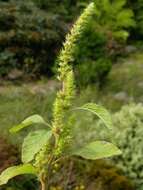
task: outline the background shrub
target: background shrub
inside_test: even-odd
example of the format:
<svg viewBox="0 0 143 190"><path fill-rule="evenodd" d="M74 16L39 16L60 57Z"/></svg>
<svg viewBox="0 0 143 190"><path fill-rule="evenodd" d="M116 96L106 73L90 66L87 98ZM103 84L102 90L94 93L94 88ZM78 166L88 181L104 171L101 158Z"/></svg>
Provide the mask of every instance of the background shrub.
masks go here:
<svg viewBox="0 0 143 190"><path fill-rule="evenodd" d="M143 105L141 104L133 104L129 105L123 106L121 110L113 115L113 119L114 129L109 135L108 131L105 132L101 130L104 126L100 121L97 125L98 133L104 139L108 137L109 139L112 138L118 145L122 151L123 152L121 156L113 158L112 160L114 164L120 168L121 168L125 175L129 177L136 185L136 189L142 190L143 188L143 183L142 179L143 175L143 163L142 159L143 151L143 140L142 136L143 132Z"/></svg>
<svg viewBox="0 0 143 190"><path fill-rule="evenodd" d="M0 50L0 76L6 76L11 70L15 68L22 71L26 74L38 76L41 74L45 74L48 76L52 76L52 68L54 61L56 53L57 53L67 29L66 25L57 15L42 11L31 2L29 1L11 1L7 2L0 2L0 45L1 43Z"/></svg>
<svg viewBox="0 0 143 190"><path fill-rule="evenodd" d="M96 20L97 24L100 24L101 30L102 31L107 34L109 38L122 41L126 40L129 34L128 29L135 26L134 15L134 14L132 10L133 9L127 8L127 0L112 0L114 1L108 0L96 0L95 3L97 7L96 13L97 17Z"/></svg>
<svg viewBox="0 0 143 190"><path fill-rule="evenodd" d="M113 116L113 120L115 128L114 135L115 140L119 145L123 153L123 154L114 160L114 163L119 165L127 176L129 176L134 182L137 186L137 189L143 189L143 183L142 179L143 175L143 163L142 159L143 151L143 140L142 136L143 132L143 105L141 104L130 104L132 105L125 106L117 113Z"/></svg>
<svg viewBox="0 0 143 190"><path fill-rule="evenodd" d="M102 86L104 84L106 77L111 69L112 63L116 61L117 57L123 55L125 45L129 35L128 29L135 26L135 22L133 18L134 17L133 10L126 8L127 1L125 0L112 1L108 0L99 0L95 1L97 9L95 9L95 13L93 16L93 20L88 25L87 29L84 34L78 45L77 52L77 57L75 61L77 65L77 70L79 77L78 82L82 85L86 85L90 83L98 83Z"/></svg>
<svg viewBox="0 0 143 190"><path fill-rule="evenodd" d="M127 0L128 4L129 7L133 10L135 17L136 25L135 29L131 31L131 39L134 40L142 40L143 38L143 13L142 15L143 9L143 0L138 0L134 1L130 0Z"/></svg>
<svg viewBox="0 0 143 190"><path fill-rule="evenodd" d="M102 190L130 190L134 190L134 186L132 184L128 179L128 178L122 175L120 170L114 166L108 163L104 160L105 161L99 160L101 161L89 161L81 159L71 158L73 159L67 159L64 163L60 163L56 169L56 174L54 172L54 175L56 175L56 178L52 178L50 182L52 185L50 186L56 187L60 187L60 189L67 189L71 190L75 189L79 190L83 189L84 190L93 190L97 189ZM67 175L61 175L61 173L65 173L70 175L70 179L67 179Z"/></svg>
<svg viewBox="0 0 143 190"><path fill-rule="evenodd" d="M53 76L54 72L53 70L55 58L64 39L65 34L69 29L73 22L79 14L80 10L84 8L88 2L81 0L75 1L71 0L67 1L51 0L12 0L4 1L0 0L0 45L1 43L0 52L0 77L11 79L18 77L25 76L25 78L30 77L38 78L42 75L49 77ZM95 15L93 16L93 20L88 26L84 34L77 47L77 53L75 61L76 66L76 75L78 78L78 85L86 85L90 83L104 83L105 79L111 68L113 62L116 60L117 56L123 54L124 46L127 38L129 34L127 29L134 26L133 12L125 7L126 3L126 0L120 0L113 2L109 0L103 0L101 1L96 1L97 10L95 10Z"/></svg>
<svg viewBox="0 0 143 190"><path fill-rule="evenodd" d="M60 15L64 20L68 21L68 22L73 20L73 16L74 17L78 14L79 16L79 12L78 12L80 9L78 5L78 3L82 0L67 0L69 1L65 0L61 0L63 1L57 0L32 0L36 5L38 7L43 10L49 11L57 15Z"/></svg>
<svg viewBox="0 0 143 190"><path fill-rule="evenodd" d="M79 43L77 47L77 52L75 60L75 64L77 65L76 70L76 75L78 79L77 81L78 85L83 86L87 85L91 83L103 83L103 82L106 77L112 66L112 63L111 58L108 53L106 46L107 42L107 37L105 36L96 29L96 26L94 21L92 21L92 22L88 24L87 28L79 42Z"/></svg>

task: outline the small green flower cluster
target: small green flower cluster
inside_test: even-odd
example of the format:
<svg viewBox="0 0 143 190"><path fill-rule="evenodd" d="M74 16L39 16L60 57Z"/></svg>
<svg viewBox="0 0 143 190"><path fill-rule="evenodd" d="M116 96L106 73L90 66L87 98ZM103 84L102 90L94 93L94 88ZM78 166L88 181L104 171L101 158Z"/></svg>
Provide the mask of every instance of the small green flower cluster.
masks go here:
<svg viewBox="0 0 143 190"><path fill-rule="evenodd" d="M80 39L82 35L82 34L86 28L87 24L91 18L91 17L94 12L94 3L91 3L85 10L76 23L73 27L70 34L67 35L63 48L60 53L58 60L59 64L58 72L59 72L58 80L62 83L62 88L57 94L53 109L53 116L52 129L55 136L55 148L53 152L56 157L57 157L63 153L66 148L70 143L72 136L71 138L70 132L70 128L67 122L65 122L65 119L67 112L70 108L75 95L75 86L74 75L72 67L72 62L73 64L76 51L76 44ZM47 157L50 146L48 143L36 156L35 161L35 165L39 172L39 178L41 174L44 175L46 174L48 162L50 158L48 159Z"/></svg>
<svg viewBox="0 0 143 190"><path fill-rule="evenodd" d="M94 12L94 3L91 3L85 10L76 23L73 27L70 34L67 35L66 40L60 54L58 59L59 61L59 70L58 68L59 74L58 78L62 83L62 89L58 92L53 111L53 127L58 140L57 141L56 154L60 154L63 150L65 145L69 144L70 140L70 138L68 126L64 126L65 124L64 119L67 112L71 106L72 100L74 99L75 91L74 76L72 66L73 61L74 63L74 59L76 51L77 43L80 39L83 33L86 28L87 24L91 18L91 17Z"/></svg>
<svg viewBox="0 0 143 190"><path fill-rule="evenodd" d="M37 155L36 154L35 161L34 166L35 166L39 174L39 177L41 174L45 174L46 175L48 163L49 160L47 155L49 154L49 146L45 145ZM45 158L46 156L46 160Z"/></svg>

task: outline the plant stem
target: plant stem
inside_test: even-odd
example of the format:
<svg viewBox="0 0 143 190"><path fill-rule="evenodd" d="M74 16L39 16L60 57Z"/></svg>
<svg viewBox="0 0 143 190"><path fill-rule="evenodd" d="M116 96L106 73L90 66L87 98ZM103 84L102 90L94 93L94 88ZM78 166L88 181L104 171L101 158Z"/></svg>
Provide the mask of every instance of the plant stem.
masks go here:
<svg viewBox="0 0 143 190"><path fill-rule="evenodd" d="M40 179L41 186L41 190L49 190L47 188L47 184L45 178L44 180L42 175Z"/></svg>

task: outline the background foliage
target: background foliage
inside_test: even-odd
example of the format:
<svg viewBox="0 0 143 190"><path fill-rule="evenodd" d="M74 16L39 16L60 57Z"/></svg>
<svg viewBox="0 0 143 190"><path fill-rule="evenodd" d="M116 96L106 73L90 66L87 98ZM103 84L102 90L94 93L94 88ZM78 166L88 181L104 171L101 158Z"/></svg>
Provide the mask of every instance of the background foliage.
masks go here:
<svg viewBox="0 0 143 190"><path fill-rule="evenodd" d="M142 167L143 167L142 158L143 151L142 146L143 143L142 138L142 131L143 119L142 121L143 115L143 105L141 104L132 104L128 106L124 106L119 113L117 113L113 116L113 120L114 124L116 127L116 131L114 132L115 140L119 145L123 151L125 153L121 156L120 156L114 160L115 164L118 164L121 169L122 167L122 169L126 175L130 177L134 182L139 190L143 188L143 184L142 179L143 174ZM118 132L121 131L123 132Z"/></svg>
<svg viewBox="0 0 143 190"><path fill-rule="evenodd" d="M60 46L64 36L66 29L67 28L65 24L59 16L52 13L47 13L41 10L37 7L31 2L23 1L9 1L7 2L0 2L1 6L0 7L0 45L1 43L0 50L0 76L7 76L9 73L9 78L14 78L10 74L12 70L16 73L16 69L30 76L38 76L45 73L48 77L52 75L52 68L55 56ZM21 76L19 72L18 76Z"/></svg>
<svg viewBox="0 0 143 190"><path fill-rule="evenodd" d="M143 176L142 169L143 165L142 160L142 156L143 152L142 145L143 141L142 140L142 130L143 120L142 122L143 114L143 105L141 104L129 104L131 105L126 105L122 107L120 111L112 115L114 127L115 126L116 126L110 134L106 131L100 129L104 127L100 122L98 122L97 127L100 132L99 131L100 136L104 139L106 138L113 139L114 142L117 143L123 152L124 153L120 156L115 158L113 158L112 163L113 163L117 166L122 169L123 173L131 179L136 185L136 189L140 189L139 190L143 188L142 177Z"/></svg>
<svg viewBox="0 0 143 190"><path fill-rule="evenodd" d="M29 77L37 78L41 76L41 74L49 77L53 76L56 67L55 58L64 39L64 37L81 10L85 7L88 1L79 0L77 1L63 1L53 0L55 1L47 0L31 0L25 1L10 0L4 1L0 0L1 9L0 10L0 41L1 45L0 50L0 77L11 79L31 78ZM129 33L128 28L135 27L135 22L133 19L133 14L132 10L126 7L126 0L120 0L112 2L109 0L104 0L100 1L96 1L97 10L95 10L95 14L93 17L93 21L88 26L82 39L77 46L77 53L75 61L76 66L76 74L78 78L78 85L85 85L96 82L100 84L104 83L106 77L110 70L112 65L119 55L123 55L125 44Z"/></svg>

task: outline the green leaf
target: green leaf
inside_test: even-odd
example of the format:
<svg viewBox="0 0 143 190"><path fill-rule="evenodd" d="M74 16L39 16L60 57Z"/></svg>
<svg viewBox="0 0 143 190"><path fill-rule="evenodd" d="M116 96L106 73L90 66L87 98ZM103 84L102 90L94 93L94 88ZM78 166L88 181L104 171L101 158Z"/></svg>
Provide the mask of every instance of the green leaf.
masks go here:
<svg viewBox="0 0 143 190"><path fill-rule="evenodd" d="M113 33L114 37L117 37L115 38L120 39L127 40L127 39L129 35L130 34L126 31L124 30L120 30L118 31Z"/></svg>
<svg viewBox="0 0 143 190"><path fill-rule="evenodd" d="M112 129L112 121L111 116L107 110L103 107L94 103L88 103L86 104L81 107L77 108L78 109L84 110L92 112L92 113L97 115L104 123L107 127L107 128Z"/></svg>
<svg viewBox="0 0 143 190"><path fill-rule="evenodd" d="M1 173L0 178L0 185L6 184L8 181L9 180L14 177L19 175L26 174L34 174L36 175L37 173L35 168L30 164L23 164L25 165L13 166L8 168Z"/></svg>
<svg viewBox="0 0 143 190"><path fill-rule="evenodd" d="M37 115L33 115L27 118L18 125L11 128L10 131L11 133L15 133L26 127L28 127L33 124L42 124L50 126L49 125L49 124L45 122L45 121L41 116L36 114Z"/></svg>
<svg viewBox="0 0 143 190"><path fill-rule="evenodd" d="M47 131L48 130L36 130L38 131L31 132L25 137L22 147L22 159L23 163L27 163L33 160L35 155L36 154L37 154L44 145L46 145L52 134L51 130Z"/></svg>
<svg viewBox="0 0 143 190"><path fill-rule="evenodd" d="M77 150L72 154L75 155L80 156L84 158L93 160L105 158L121 154L120 148L119 150L115 145L114 145L111 143L103 141L96 141L92 142L86 145L78 150Z"/></svg>

